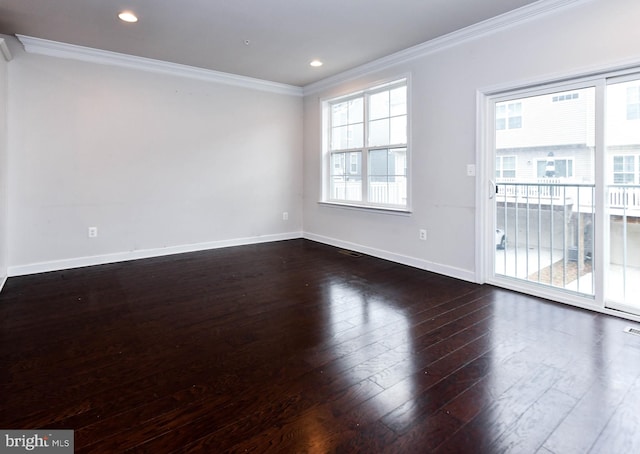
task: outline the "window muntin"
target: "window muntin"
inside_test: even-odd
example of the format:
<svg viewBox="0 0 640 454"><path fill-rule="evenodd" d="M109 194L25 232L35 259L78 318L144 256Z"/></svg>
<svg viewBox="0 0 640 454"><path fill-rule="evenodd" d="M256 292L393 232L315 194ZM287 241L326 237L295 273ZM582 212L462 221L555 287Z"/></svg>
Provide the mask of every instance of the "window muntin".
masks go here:
<svg viewBox="0 0 640 454"><path fill-rule="evenodd" d="M324 200L378 207L403 208L407 207L407 155L408 117L407 80L403 79L325 103L329 110L328 143L329 174Z"/></svg>

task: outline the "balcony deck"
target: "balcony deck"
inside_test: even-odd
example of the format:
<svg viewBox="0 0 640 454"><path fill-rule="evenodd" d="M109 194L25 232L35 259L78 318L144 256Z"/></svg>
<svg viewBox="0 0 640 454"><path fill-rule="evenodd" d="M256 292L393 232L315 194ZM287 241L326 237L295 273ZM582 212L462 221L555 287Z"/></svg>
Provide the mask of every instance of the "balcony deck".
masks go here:
<svg viewBox="0 0 640 454"><path fill-rule="evenodd" d="M549 281L543 270L548 269L554 264L562 269L565 264L563 250L559 249L540 248L538 253L538 248L508 247L504 250L496 250L495 259L495 274L548 284ZM640 312L640 286L640 267L634 266L627 266L611 263L608 268L605 279L606 300L612 304L624 305L636 312ZM562 276L562 270L553 280L553 286L583 294L591 294L594 289L593 275L590 265L582 265L577 273L566 273L566 276ZM576 262L566 260L566 267L576 267Z"/></svg>

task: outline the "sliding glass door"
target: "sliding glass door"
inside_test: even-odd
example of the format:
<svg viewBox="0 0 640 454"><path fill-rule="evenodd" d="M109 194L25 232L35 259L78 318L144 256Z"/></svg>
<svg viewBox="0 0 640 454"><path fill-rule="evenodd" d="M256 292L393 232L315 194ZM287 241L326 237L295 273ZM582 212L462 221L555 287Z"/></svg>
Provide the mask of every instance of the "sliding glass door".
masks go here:
<svg viewBox="0 0 640 454"><path fill-rule="evenodd" d="M532 96L521 96L495 101L495 133L494 137L495 171L493 183L495 187L493 210L496 234L494 260L494 275L588 295L594 295L592 243L595 217L594 193L595 106L595 87L584 87L567 90L543 92Z"/></svg>
<svg viewBox="0 0 640 454"><path fill-rule="evenodd" d="M557 296L559 300L583 301L585 305L614 308L640 316L640 74L611 77L592 78L587 81L496 95L490 98L488 109L490 114L487 162L491 163L490 201L487 219L493 220L485 237L490 251L487 265L492 271L490 281L495 284L552 297Z"/></svg>
<svg viewBox="0 0 640 454"><path fill-rule="evenodd" d="M607 175L607 195L609 229L608 252L605 286L607 304L611 307L638 314L640 310L640 75L609 80L606 92L606 149L608 170Z"/></svg>

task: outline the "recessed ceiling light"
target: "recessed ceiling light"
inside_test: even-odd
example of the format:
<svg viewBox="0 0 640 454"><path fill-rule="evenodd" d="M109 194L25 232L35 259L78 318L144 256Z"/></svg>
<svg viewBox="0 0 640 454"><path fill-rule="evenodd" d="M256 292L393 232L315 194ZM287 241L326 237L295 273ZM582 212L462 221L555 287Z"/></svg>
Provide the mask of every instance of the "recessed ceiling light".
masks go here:
<svg viewBox="0 0 640 454"><path fill-rule="evenodd" d="M314 60L310 62L310 66L315 67L319 67L323 65L323 64L324 63L319 60Z"/></svg>
<svg viewBox="0 0 640 454"><path fill-rule="evenodd" d="M138 20L137 16L132 12L128 11L123 11L118 14L118 16L121 20L126 22L133 23L137 22Z"/></svg>

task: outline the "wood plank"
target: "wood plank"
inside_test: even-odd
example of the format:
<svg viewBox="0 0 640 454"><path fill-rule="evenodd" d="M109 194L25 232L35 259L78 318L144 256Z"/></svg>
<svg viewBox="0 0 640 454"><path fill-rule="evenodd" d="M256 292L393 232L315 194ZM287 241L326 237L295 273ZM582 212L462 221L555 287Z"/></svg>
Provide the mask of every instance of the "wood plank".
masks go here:
<svg viewBox="0 0 640 454"><path fill-rule="evenodd" d="M481 286L367 256L351 257L332 247L306 240L291 240L11 278L0 296L0 428L74 428L77 452L249 452L510 452L571 453L640 450L639 419L634 416L640 403L640 339L622 332L624 326L636 324L485 285Z"/></svg>

